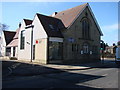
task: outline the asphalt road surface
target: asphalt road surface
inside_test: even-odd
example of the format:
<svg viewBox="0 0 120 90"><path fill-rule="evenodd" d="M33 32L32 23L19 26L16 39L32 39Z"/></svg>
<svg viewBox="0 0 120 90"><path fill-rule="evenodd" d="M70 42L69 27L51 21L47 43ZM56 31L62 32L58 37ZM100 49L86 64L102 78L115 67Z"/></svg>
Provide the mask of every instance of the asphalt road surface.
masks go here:
<svg viewBox="0 0 120 90"><path fill-rule="evenodd" d="M106 63L109 63L108 66L101 67L97 67L89 69L83 70L76 69L74 70L70 70L63 72L47 74L36 75L28 76L11 76L3 81L3 88L40 88L44 90L51 90L55 88L86 88L98 90L104 88L117 89L119 87L118 83L119 68L117 68L115 63L113 61L109 61Z"/></svg>

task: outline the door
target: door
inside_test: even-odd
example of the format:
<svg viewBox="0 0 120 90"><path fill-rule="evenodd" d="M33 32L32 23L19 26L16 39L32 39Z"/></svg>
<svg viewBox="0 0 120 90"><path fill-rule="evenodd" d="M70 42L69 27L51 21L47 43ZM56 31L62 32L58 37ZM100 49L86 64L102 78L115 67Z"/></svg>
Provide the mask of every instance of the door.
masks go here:
<svg viewBox="0 0 120 90"><path fill-rule="evenodd" d="M35 45L33 45L33 61L35 58Z"/></svg>
<svg viewBox="0 0 120 90"><path fill-rule="evenodd" d="M13 57L15 57L15 55L16 47L13 47Z"/></svg>

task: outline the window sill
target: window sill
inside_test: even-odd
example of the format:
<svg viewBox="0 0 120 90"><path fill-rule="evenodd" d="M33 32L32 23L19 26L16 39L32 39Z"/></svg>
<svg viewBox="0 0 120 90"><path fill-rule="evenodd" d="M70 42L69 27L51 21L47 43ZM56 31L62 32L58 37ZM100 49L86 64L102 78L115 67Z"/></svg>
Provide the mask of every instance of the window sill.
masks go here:
<svg viewBox="0 0 120 90"><path fill-rule="evenodd" d="M86 40L93 41L95 40L83 38L77 38L80 40Z"/></svg>

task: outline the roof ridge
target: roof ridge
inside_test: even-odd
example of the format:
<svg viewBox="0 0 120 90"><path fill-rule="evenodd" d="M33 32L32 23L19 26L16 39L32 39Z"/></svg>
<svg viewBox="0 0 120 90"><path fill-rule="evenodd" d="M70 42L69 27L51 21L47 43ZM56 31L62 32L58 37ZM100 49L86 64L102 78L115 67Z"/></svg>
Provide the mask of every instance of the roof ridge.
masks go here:
<svg viewBox="0 0 120 90"><path fill-rule="evenodd" d="M34 20L28 19L22 19L24 20L28 20L32 21Z"/></svg>
<svg viewBox="0 0 120 90"><path fill-rule="evenodd" d="M44 15L45 14L36 13L36 15L41 15L47 17L53 18L61 21L60 19L55 17Z"/></svg>
<svg viewBox="0 0 120 90"><path fill-rule="evenodd" d="M26 25L28 25L32 24L33 20L27 19L23 19L23 21L24 21Z"/></svg>
<svg viewBox="0 0 120 90"><path fill-rule="evenodd" d="M76 19L80 14L81 13L82 13L84 9L88 6L90 5L87 3L80 5L66 10L59 12L54 16L53 17L57 18L61 20L62 20L63 24L64 22L65 27L69 27Z"/></svg>
<svg viewBox="0 0 120 90"><path fill-rule="evenodd" d="M62 11L58 12L59 13L69 10L82 6L84 6L88 5L88 3L84 3L84 4L73 7Z"/></svg>
<svg viewBox="0 0 120 90"><path fill-rule="evenodd" d="M3 30L3 32L17 32L15 31L9 31Z"/></svg>

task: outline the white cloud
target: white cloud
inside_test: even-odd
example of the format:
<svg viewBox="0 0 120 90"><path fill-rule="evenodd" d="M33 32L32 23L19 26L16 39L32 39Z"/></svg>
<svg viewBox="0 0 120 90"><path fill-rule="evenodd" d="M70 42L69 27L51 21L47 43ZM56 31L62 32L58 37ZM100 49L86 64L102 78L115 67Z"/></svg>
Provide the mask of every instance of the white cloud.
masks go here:
<svg viewBox="0 0 120 90"><path fill-rule="evenodd" d="M102 30L108 31L112 30L110 31L117 30L118 30L118 24L114 24L110 25L106 25L101 27Z"/></svg>

